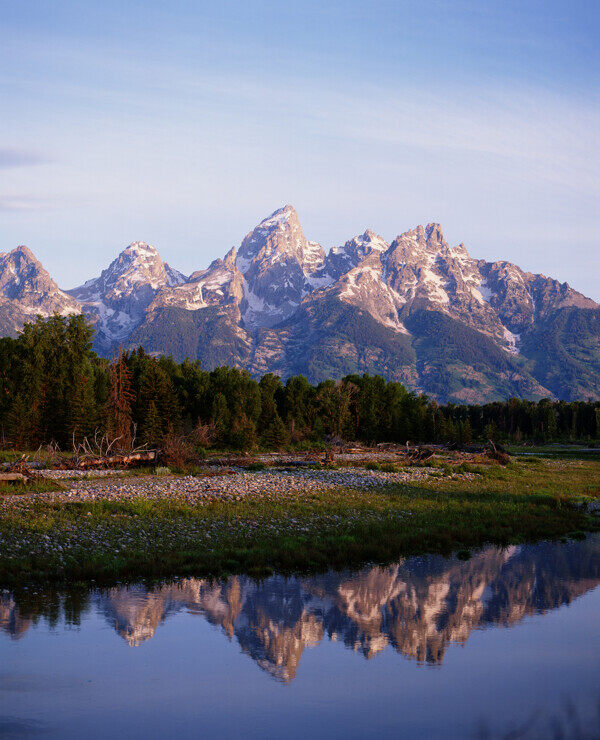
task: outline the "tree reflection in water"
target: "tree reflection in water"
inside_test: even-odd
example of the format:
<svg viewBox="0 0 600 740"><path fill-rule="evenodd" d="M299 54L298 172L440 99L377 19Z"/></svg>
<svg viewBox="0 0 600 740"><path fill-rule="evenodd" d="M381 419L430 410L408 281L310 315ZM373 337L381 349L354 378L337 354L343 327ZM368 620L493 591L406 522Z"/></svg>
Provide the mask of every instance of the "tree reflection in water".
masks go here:
<svg viewBox="0 0 600 740"><path fill-rule="evenodd" d="M0 629L14 639L23 639L31 626L43 619L50 625L79 625L82 615L94 610L101 615L132 648L156 637L158 627L173 614L183 610L203 617L239 643L241 649L274 678L288 683L295 678L303 651L327 638L338 641L368 659L388 647L422 663L442 664L449 643L465 643L474 629L513 625L529 615L555 609L595 587L600 580L600 535L594 535L581 542L563 544L545 543L501 549L489 547L467 561L432 556L409 558L389 566L366 568L358 572L332 572L317 576L287 578L275 575L259 582L245 576L233 576L222 582L191 578L149 589L141 585L89 591L79 590L64 592L33 590L0 594Z"/></svg>

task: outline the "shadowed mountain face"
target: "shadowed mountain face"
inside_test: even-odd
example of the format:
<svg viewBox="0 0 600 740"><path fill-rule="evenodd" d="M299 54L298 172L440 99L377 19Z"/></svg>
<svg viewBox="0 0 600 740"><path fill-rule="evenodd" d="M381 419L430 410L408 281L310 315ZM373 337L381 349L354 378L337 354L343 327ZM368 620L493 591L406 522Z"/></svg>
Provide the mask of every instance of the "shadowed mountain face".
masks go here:
<svg viewBox="0 0 600 740"><path fill-rule="evenodd" d="M354 373L377 373L443 401L478 403L514 396L530 398L600 399L600 306L565 284L539 274L527 273L507 261L488 262L472 257L463 244L449 246L438 223L431 223L400 234L389 243L369 229L327 252L317 243L307 239L295 209L288 204L264 219L222 258L214 260L209 267L185 276L162 261L155 247L134 241L97 277L72 290L62 292L25 246L0 255L0 335L12 335L36 314L83 312L96 327L95 350L108 357L120 344L127 348L142 346L151 354L169 354L179 361L198 358L207 370L225 364L247 369L256 377L271 371L284 377L301 373L313 383Z"/></svg>
<svg viewBox="0 0 600 740"><path fill-rule="evenodd" d="M508 627L528 616L558 608L597 586L600 581L600 536L593 536L582 542L559 545L547 543L505 549L488 548L466 562L432 556L408 559L387 567L369 568L356 573L329 573L315 577L289 578L274 576L260 582L238 575L220 583L191 578L151 590L138 586L91 593L88 598L43 594L23 596L0 595L0 629L15 638L22 637L31 625L42 617L55 622L61 613L66 621L78 622L82 614L92 609L101 615L130 646L137 647L151 639L160 639L160 624L179 611L196 614L222 630L229 639L235 639L243 651L274 678L288 683L295 678L304 649L317 646L325 638L338 642L369 659L388 647L417 661L440 665L450 643L465 643L473 630L490 625Z"/></svg>

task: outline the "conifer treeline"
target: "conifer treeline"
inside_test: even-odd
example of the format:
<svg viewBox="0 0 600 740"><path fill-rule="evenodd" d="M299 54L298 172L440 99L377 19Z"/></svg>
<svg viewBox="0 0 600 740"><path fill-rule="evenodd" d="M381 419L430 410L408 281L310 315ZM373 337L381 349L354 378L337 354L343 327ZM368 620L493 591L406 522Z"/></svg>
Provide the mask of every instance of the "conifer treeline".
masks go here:
<svg viewBox="0 0 600 740"><path fill-rule="evenodd" d="M97 357L91 350L92 330L82 316L55 316L46 320L39 318L25 326L17 339L0 338L0 431L4 445L27 450L52 441L65 449L100 430L129 448L133 443L160 446L167 435L189 434L197 445L248 449L257 445L275 449L289 443L315 444L331 436L366 442L454 442L466 444L479 440L586 441L600 439L600 402L537 402L515 399L478 406L439 405L425 396L412 393L398 382L386 382L380 376L350 375L339 381L328 380L313 386L302 376L291 377L285 383L270 373L257 382L245 371L226 366L205 372L198 361L175 362L171 357L153 358L140 349L109 360Z"/></svg>

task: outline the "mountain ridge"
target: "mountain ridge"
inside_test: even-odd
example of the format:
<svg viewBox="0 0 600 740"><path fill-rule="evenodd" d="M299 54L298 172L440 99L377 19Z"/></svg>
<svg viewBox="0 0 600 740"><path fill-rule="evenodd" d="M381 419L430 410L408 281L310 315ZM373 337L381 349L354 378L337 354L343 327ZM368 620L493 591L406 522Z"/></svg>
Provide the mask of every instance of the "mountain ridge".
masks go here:
<svg viewBox="0 0 600 740"><path fill-rule="evenodd" d="M187 276L163 262L156 248L143 242L132 242L95 278L72 290L62 291L28 249L22 247L0 256L0 334L15 334L21 323L36 314L83 312L96 327L95 350L107 356L120 344L129 349L139 346L154 354L172 354L177 359L200 359L207 368L226 363L247 369L255 376L273 371L285 377L302 372L313 382L354 373L378 373L444 401L483 402L515 395L525 397L600 398L600 308L597 303L557 280L522 270L508 261L488 262L471 256L463 243L450 247L438 222L407 230L388 242L370 229L329 250L306 238L295 209L287 204L266 217L223 257ZM543 348L558 343L551 354Z"/></svg>

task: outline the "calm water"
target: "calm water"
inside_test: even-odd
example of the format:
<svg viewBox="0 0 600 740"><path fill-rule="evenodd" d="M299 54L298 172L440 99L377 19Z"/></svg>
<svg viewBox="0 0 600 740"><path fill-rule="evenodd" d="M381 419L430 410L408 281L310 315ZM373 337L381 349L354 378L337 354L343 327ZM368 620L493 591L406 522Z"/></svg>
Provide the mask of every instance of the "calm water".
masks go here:
<svg viewBox="0 0 600 740"><path fill-rule="evenodd" d="M149 590L141 586L73 594L45 592L0 593L0 736L71 738L249 737L253 738L502 737L517 727L527 737L548 737L552 725L566 737L574 737L577 723L593 738L600 728L600 536L581 542L485 550L466 562L435 557L411 558L389 567L290 579L276 576L259 583L242 576L215 583L195 578Z"/></svg>

